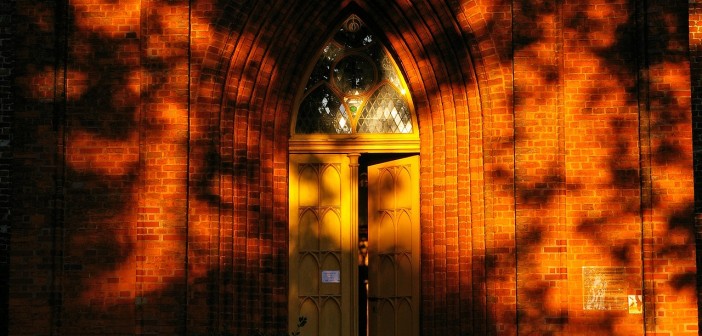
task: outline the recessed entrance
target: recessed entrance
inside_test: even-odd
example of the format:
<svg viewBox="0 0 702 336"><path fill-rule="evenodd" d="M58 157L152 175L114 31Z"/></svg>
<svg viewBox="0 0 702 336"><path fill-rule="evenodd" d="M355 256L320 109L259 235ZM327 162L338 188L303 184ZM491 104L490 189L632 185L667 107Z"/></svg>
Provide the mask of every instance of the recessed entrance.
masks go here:
<svg viewBox="0 0 702 336"><path fill-rule="evenodd" d="M334 154L293 154L290 160L290 294L289 310L292 326L300 314L308 318L307 333L321 335L418 335L419 271L419 211L418 156L405 154L380 155Z"/></svg>
<svg viewBox="0 0 702 336"><path fill-rule="evenodd" d="M312 335L367 336L419 335L419 173L419 133L410 95L403 75L390 53L357 15L350 15L332 34L309 69L306 85L299 92L291 126L289 170L289 231L290 235L289 274L289 326L294 327L300 314L308 318L305 332Z"/></svg>

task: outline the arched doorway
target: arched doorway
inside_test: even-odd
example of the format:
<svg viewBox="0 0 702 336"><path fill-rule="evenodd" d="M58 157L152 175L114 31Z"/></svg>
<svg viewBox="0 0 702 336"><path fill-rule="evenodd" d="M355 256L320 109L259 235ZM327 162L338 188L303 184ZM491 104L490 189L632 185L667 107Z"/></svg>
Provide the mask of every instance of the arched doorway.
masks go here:
<svg viewBox="0 0 702 336"><path fill-rule="evenodd" d="M295 327L299 315L308 318L306 333L324 335L419 335L419 248L419 137L416 119L403 75L393 58L358 15L350 15L332 34L310 70L307 84L300 93L291 128L289 171L290 226L289 325Z"/></svg>

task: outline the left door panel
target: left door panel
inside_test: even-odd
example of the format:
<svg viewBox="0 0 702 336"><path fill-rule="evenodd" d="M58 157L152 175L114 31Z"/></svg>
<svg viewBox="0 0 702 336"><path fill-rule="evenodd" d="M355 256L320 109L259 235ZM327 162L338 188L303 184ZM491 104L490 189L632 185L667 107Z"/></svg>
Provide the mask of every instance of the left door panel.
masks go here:
<svg viewBox="0 0 702 336"><path fill-rule="evenodd" d="M308 321L303 330L307 335L351 336L353 313L353 266L351 225L350 178L349 158L345 155L329 154L295 154L290 156L289 181L290 212L289 217L289 329L294 330L299 316L305 316Z"/></svg>

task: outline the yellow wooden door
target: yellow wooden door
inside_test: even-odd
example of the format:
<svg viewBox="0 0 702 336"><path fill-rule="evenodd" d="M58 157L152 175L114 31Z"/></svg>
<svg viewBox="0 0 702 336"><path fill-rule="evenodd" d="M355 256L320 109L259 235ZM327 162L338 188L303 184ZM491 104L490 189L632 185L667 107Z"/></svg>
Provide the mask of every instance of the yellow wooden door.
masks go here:
<svg viewBox="0 0 702 336"><path fill-rule="evenodd" d="M298 321L298 316L304 316L309 320L302 330L305 335L350 336L353 330L353 280L355 260L351 243L355 241L351 234L350 177L349 159L347 155L337 154L298 154L290 156L290 174L289 193L290 199L289 230L290 234L289 277L289 326L293 331Z"/></svg>
<svg viewBox="0 0 702 336"><path fill-rule="evenodd" d="M419 163L418 155L406 158L391 161L368 167L368 214L369 224L368 229L369 275L368 294L369 302L369 336L419 336L419 262L420 258L419 231Z"/></svg>

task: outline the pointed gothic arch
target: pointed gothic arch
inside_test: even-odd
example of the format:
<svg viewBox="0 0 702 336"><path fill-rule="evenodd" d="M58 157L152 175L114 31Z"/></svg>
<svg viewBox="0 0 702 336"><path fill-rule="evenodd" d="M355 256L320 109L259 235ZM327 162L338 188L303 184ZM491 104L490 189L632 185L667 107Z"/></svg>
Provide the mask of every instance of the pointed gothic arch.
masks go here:
<svg viewBox="0 0 702 336"><path fill-rule="evenodd" d="M234 12L222 13L211 45L203 55L201 74L196 86L191 132L191 171L193 176L214 176L218 207L213 205L211 219L201 216L198 222L214 229L212 239L225 239L229 228L234 228L236 242L253 241L259 247L247 252L232 252L231 262L235 270L234 283L220 285L224 294L230 286L249 286L253 288L287 288L287 262L274 270L280 273L259 283L236 280L239 274L254 274L259 271L257 258L266 257L259 251L287 251L288 221L287 164L289 154L294 144L290 137L297 91L307 78L305 65L328 37L329 30L319 27L334 27L340 19L355 11L385 37L383 42L402 68L416 114L421 161L422 206L428 209L421 217L422 230L437 233L422 235L422 246L437 246L445 243L440 237L453 226L472 233L458 245L459 254L480 260L485 256L485 248L497 243L482 241L493 220L494 187L489 184L494 175L483 176L485 162L491 163L488 169L509 169L511 156L500 147L508 133L492 131L509 123L508 97L503 86L502 67L497 44L485 26L485 19L468 7L442 9L456 12L456 18L443 22L425 7L351 0L342 7L333 2L296 6L291 3L278 4L273 14L265 3L255 3L244 16ZM464 298L459 305L468 305L485 297L486 272L471 274L477 285L438 281L430 274L447 271L442 256L429 249L422 252L422 282L434 285L422 289L422 296L433 304L422 306L422 326L432 326L437 309L447 309L448 286L460 289ZM246 301L246 297L237 295L230 300L240 313L252 317L286 311L283 300L271 305ZM271 326L274 322L242 320L233 330L243 330L250 325ZM488 306L482 310L471 310L471 319L487 320ZM236 219L231 224L221 225L228 217L219 215L219 208L229 209ZM213 153L215 168L199 165L206 161L200 153ZM203 311L234 309L222 303L218 306L207 306ZM460 214L450 213L445 205L456 207L458 202L463 210ZM462 326L460 330L484 330L487 326ZM471 197L471 190L486 191L484 197ZM508 198L500 196L500 204L509 202ZM460 270L461 274L474 272L469 268ZM484 147L491 153L486 157Z"/></svg>
<svg viewBox="0 0 702 336"><path fill-rule="evenodd" d="M365 152L415 152L419 150L419 129L412 101L403 72L376 32L356 14L350 14L337 25L310 63L295 101L290 124L290 152L312 151L316 152L361 150Z"/></svg>

